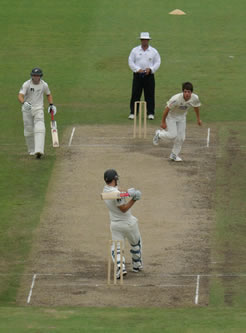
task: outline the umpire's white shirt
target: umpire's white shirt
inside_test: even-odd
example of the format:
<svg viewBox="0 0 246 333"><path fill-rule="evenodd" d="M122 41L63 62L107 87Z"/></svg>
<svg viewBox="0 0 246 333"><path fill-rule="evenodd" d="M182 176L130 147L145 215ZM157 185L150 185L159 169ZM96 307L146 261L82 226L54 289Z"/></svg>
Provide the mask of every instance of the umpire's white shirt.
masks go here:
<svg viewBox="0 0 246 333"><path fill-rule="evenodd" d="M183 94L184 93L179 93L170 98L172 99L170 99L167 103L167 106L170 110L168 114L168 117L185 117L190 107L200 107L201 105L198 95L192 93L191 98L187 101L184 99Z"/></svg>
<svg viewBox="0 0 246 333"><path fill-rule="evenodd" d="M43 98L44 94L46 95L50 95L51 93L49 89L48 85L45 81L41 80L40 80L39 84L34 84L31 78L23 84L19 92L19 93L24 95L24 101L27 102L31 103L33 109L36 109L43 108L44 102Z"/></svg>
<svg viewBox="0 0 246 333"><path fill-rule="evenodd" d="M155 73L158 69L160 67L161 61L160 55L156 49L150 46L145 50L144 51L141 45L132 49L128 59L128 63L131 70L135 73L139 71L140 69L145 70L146 68L150 68L152 73Z"/></svg>
<svg viewBox="0 0 246 333"><path fill-rule="evenodd" d="M120 198L122 199L112 200L105 200L105 202L109 210L110 221L113 222L127 222L132 223L138 221L136 220L138 219L131 214L131 210L130 208L127 212L123 213L118 207L126 203L126 199L124 198ZM118 187L114 187L106 185L105 184L103 191L104 192L119 192Z"/></svg>

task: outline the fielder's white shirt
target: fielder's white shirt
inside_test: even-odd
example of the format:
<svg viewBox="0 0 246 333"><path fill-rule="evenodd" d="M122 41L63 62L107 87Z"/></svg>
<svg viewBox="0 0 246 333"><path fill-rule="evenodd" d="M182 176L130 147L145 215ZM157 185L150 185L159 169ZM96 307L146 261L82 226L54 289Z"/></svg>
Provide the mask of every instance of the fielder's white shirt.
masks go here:
<svg viewBox="0 0 246 333"><path fill-rule="evenodd" d="M34 84L32 80L32 79L25 81L21 88L19 92L19 93L24 95L24 101L27 102L31 103L33 109L34 108L43 108L44 102L43 98L44 94L46 95L50 95L51 93L49 89L48 85L45 81L41 80L40 80L39 84Z"/></svg>
<svg viewBox="0 0 246 333"><path fill-rule="evenodd" d="M123 220L124 224L126 221L130 222L134 222L138 219L131 214L131 210L130 208L127 212L123 213L118 207L126 203L126 198L119 198L121 199L113 200L104 200L109 210L110 221L113 222L122 222ZM115 187L105 185L103 191L104 192L118 192L119 190L117 186Z"/></svg>
<svg viewBox="0 0 246 333"><path fill-rule="evenodd" d="M168 116L181 116L185 117L190 107L200 107L201 105L198 95L192 93L191 98L187 101L184 99L183 94L184 93L179 93L170 98L172 99L170 99L167 103L167 106L170 110L168 114Z"/></svg>
<svg viewBox="0 0 246 333"><path fill-rule="evenodd" d="M160 68L161 60L160 55L156 49L150 46L145 51L143 50L141 45L132 49L128 59L128 63L131 70L135 73L139 71L140 69L145 70L146 68L150 68L153 74L154 73L158 70L159 66Z"/></svg>

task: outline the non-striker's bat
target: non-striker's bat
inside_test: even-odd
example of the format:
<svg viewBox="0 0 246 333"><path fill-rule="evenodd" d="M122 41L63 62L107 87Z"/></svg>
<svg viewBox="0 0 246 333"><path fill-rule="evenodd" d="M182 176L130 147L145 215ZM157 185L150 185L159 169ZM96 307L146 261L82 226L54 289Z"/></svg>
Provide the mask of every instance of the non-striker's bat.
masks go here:
<svg viewBox="0 0 246 333"><path fill-rule="evenodd" d="M105 192L101 193L101 199L104 200L112 200L119 199L123 197L130 197L129 193L127 192L113 191L115 192Z"/></svg>
<svg viewBox="0 0 246 333"><path fill-rule="evenodd" d="M51 113L51 131L53 147L59 147L59 144L58 133L56 121L54 119L54 113L53 111L49 112Z"/></svg>

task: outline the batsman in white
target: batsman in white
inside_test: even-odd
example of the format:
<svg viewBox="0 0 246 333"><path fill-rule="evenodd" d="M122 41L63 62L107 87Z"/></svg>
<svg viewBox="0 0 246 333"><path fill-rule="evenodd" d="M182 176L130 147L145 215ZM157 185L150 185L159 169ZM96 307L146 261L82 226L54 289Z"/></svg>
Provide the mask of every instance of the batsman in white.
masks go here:
<svg viewBox="0 0 246 333"><path fill-rule="evenodd" d="M131 195L131 199L127 201L125 197L120 199L114 200L104 200L109 210L110 222L111 220L110 228L112 235L112 240L122 240L124 244L124 239L127 239L131 247L130 251L132 259L132 268L133 272L137 273L143 269L142 260L142 246L141 237L138 225L138 219L131 214L131 208L137 200L140 200L141 196L141 192L133 188L129 188L127 192ZM116 170L112 169L107 169L104 174L104 180L106 184L104 187L103 192L109 192L118 191L118 184L119 176ZM118 247L117 252L117 278L120 279L120 250ZM126 275L127 273L125 265L125 259L123 256L123 275ZM113 245L112 247L112 256L113 262L115 259L115 250Z"/></svg>
<svg viewBox="0 0 246 333"><path fill-rule="evenodd" d="M198 95L193 93L193 86L191 82L186 82L182 84L182 92L175 95L168 101L163 113L161 126L162 130L156 130L155 135L153 139L153 144L158 145L160 139L173 139L174 143L170 157L170 159L176 162L181 162L182 160L179 156L183 143L185 139L186 123L186 116L189 108L193 107L196 114L197 119L197 123L200 127L202 124L200 117L200 108L201 104Z"/></svg>
<svg viewBox="0 0 246 333"><path fill-rule="evenodd" d="M24 126L24 134L27 146L28 152L31 155L35 155L39 160L44 153L45 133L44 110L44 100L43 96L46 95L49 104L48 111L50 113L52 109L55 115L56 111L56 107L53 104L53 98L50 91L47 83L40 78L44 75L40 68L34 68L31 72L31 79L27 80L22 86L19 92L18 97L19 102L22 104L22 111Z"/></svg>

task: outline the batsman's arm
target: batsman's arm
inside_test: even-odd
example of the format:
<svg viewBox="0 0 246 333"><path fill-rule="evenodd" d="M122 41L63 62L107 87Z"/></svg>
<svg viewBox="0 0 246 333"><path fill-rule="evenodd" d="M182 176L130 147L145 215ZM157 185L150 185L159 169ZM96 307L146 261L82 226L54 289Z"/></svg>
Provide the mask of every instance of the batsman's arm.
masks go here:
<svg viewBox="0 0 246 333"><path fill-rule="evenodd" d="M127 202L127 203L117 207L121 210L121 212L125 213L126 212L134 205L136 201L132 199Z"/></svg>
<svg viewBox="0 0 246 333"><path fill-rule="evenodd" d="M101 199L104 200L114 200L119 199L124 197L128 197L131 195L127 192L123 192L116 191L112 192L105 192L101 193Z"/></svg>
<svg viewBox="0 0 246 333"><path fill-rule="evenodd" d="M18 99L21 104L25 103L24 102L24 95L20 93L18 95Z"/></svg>
<svg viewBox="0 0 246 333"><path fill-rule="evenodd" d="M47 99L49 104L53 104L53 98L51 94L49 94L48 96L47 94Z"/></svg>
<svg viewBox="0 0 246 333"><path fill-rule="evenodd" d="M197 119L197 123L200 127L202 124L202 122L200 118L200 108L198 107L194 107L194 110L196 114Z"/></svg>
<svg viewBox="0 0 246 333"><path fill-rule="evenodd" d="M166 118L170 110L168 106L166 106L163 112L162 120L161 124L161 128L165 129L167 127L166 122Z"/></svg>

